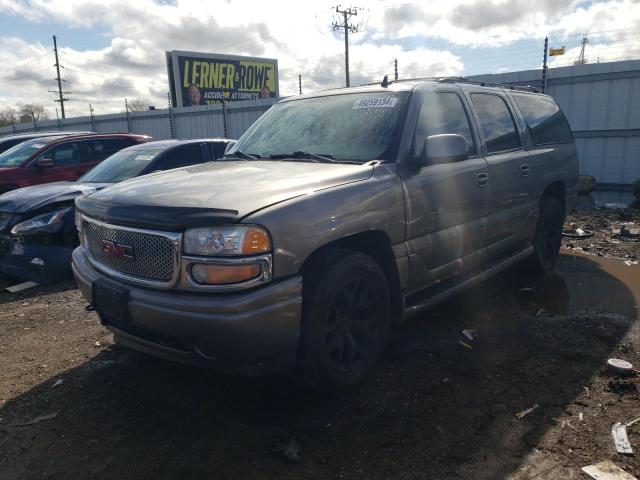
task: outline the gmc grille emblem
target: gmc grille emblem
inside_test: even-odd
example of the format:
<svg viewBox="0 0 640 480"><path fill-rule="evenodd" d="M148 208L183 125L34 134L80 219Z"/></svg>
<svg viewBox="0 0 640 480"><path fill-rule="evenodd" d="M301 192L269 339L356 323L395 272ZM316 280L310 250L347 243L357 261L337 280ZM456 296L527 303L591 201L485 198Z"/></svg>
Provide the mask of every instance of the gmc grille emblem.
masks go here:
<svg viewBox="0 0 640 480"><path fill-rule="evenodd" d="M122 244L107 240L102 240L101 247L104 253L108 256L116 258L124 258L128 259L133 260L135 259L134 252L134 248L128 245Z"/></svg>

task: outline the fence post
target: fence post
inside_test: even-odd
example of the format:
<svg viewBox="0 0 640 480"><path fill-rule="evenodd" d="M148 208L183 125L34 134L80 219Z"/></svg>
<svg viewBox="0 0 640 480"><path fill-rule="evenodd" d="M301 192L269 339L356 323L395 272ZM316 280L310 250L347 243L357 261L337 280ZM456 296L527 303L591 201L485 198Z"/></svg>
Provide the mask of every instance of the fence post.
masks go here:
<svg viewBox="0 0 640 480"><path fill-rule="evenodd" d="M226 107L226 103L224 100L222 103L223 127L224 131L224 138L229 138L228 135L227 111Z"/></svg>
<svg viewBox="0 0 640 480"><path fill-rule="evenodd" d="M132 133L132 123L130 113L129 111L127 98L125 98L126 119L127 121L128 133Z"/></svg>
<svg viewBox="0 0 640 480"><path fill-rule="evenodd" d="M174 121L172 105L171 100L170 92L167 92L168 104L169 117L170 131L170 136L172 139L175 138L175 132Z"/></svg>
<svg viewBox="0 0 640 480"><path fill-rule="evenodd" d="M543 67L542 71L541 88L543 94L547 93L546 92L547 82L547 65L548 43L548 37L545 37L544 48Z"/></svg>
<svg viewBox="0 0 640 480"><path fill-rule="evenodd" d="M94 133L96 130L95 120L94 118L93 111L94 111L92 106L93 105L89 104L90 117L91 121L91 128Z"/></svg>

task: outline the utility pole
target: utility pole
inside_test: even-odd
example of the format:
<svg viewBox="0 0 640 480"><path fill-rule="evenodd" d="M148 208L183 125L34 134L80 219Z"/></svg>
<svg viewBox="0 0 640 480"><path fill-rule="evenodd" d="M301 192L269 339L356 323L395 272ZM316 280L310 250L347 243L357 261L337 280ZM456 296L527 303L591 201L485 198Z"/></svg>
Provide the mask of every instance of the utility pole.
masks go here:
<svg viewBox="0 0 640 480"><path fill-rule="evenodd" d="M333 22L332 26L334 31L342 29L344 30L345 49L345 68L346 86L350 88L349 63L349 52L348 33L356 33L359 31L357 26L349 23L350 18L353 16L357 16L359 10L355 7L350 7L346 9L340 9L340 6L336 6L335 9L336 13L342 15L342 23L337 22Z"/></svg>
<svg viewBox="0 0 640 480"><path fill-rule="evenodd" d="M302 89L301 76L299 73L298 78L299 93L301 96L302 92Z"/></svg>
<svg viewBox="0 0 640 480"><path fill-rule="evenodd" d="M545 37L544 47L543 62L542 74L541 85L541 89L542 93L546 93L547 79L547 68L548 46L548 37Z"/></svg>
<svg viewBox="0 0 640 480"><path fill-rule="evenodd" d="M398 79L398 62L397 58L395 59L394 60L394 80L397 81Z"/></svg>
<svg viewBox="0 0 640 480"><path fill-rule="evenodd" d="M94 133L96 130L95 124L94 113L93 115L94 110L91 103L90 105L89 103L89 108L91 123L91 128Z"/></svg>
<svg viewBox="0 0 640 480"><path fill-rule="evenodd" d="M66 119L65 115L64 102L69 99L63 97L63 93L69 93L67 92L63 92L61 86L62 80L60 76L60 67L58 55L57 42L56 35L53 36L55 59L55 64L57 76L56 80L58 85L58 95L59 99L55 101L60 102L62 119ZM57 92L49 90L52 94Z"/></svg>
<svg viewBox="0 0 640 480"><path fill-rule="evenodd" d="M128 105L128 101L126 97L125 100L125 104L126 116L128 131L128 133L132 133L132 124L131 117Z"/></svg>
<svg viewBox="0 0 640 480"><path fill-rule="evenodd" d="M574 61L574 65L585 64L587 63L587 59L585 57L585 48L588 43L588 39L586 34L584 34L581 43L581 51L578 60Z"/></svg>

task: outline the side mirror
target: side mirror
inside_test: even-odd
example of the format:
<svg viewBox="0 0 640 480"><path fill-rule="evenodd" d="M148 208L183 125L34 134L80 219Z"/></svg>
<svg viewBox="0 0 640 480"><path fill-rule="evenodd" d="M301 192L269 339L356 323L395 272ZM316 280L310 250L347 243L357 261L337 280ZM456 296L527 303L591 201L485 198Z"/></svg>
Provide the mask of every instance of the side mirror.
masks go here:
<svg viewBox="0 0 640 480"><path fill-rule="evenodd" d="M469 147L466 140L462 135L456 134L440 134L427 137L424 142L422 153L420 157L420 166L448 163L452 163L465 160L469 158Z"/></svg>
<svg viewBox="0 0 640 480"><path fill-rule="evenodd" d="M36 164L38 168L42 169L49 168L54 166L54 163L53 159L46 157L42 157L37 160Z"/></svg>

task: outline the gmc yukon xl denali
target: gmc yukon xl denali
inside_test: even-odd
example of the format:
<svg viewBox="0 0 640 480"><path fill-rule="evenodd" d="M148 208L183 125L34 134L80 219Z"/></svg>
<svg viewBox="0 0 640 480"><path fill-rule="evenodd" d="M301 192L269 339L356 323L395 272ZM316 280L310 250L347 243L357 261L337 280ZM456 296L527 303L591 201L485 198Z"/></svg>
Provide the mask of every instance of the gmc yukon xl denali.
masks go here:
<svg viewBox="0 0 640 480"><path fill-rule="evenodd" d="M252 125L221 161L130 180L78 199L76 221L82 244L73 254L73 271L83 293L119 343L157 356L243 374L262 374L287 371L319 391L334 392L350 388L365 376L384 347L391 329L408 317L520 261L543 273L552 269L558 258L563 220L575 199L578 164L575 145L568 123L552 97L512 88L475 84L464 79L430 79L348 88L292 97L280 101Z"/></svg>

